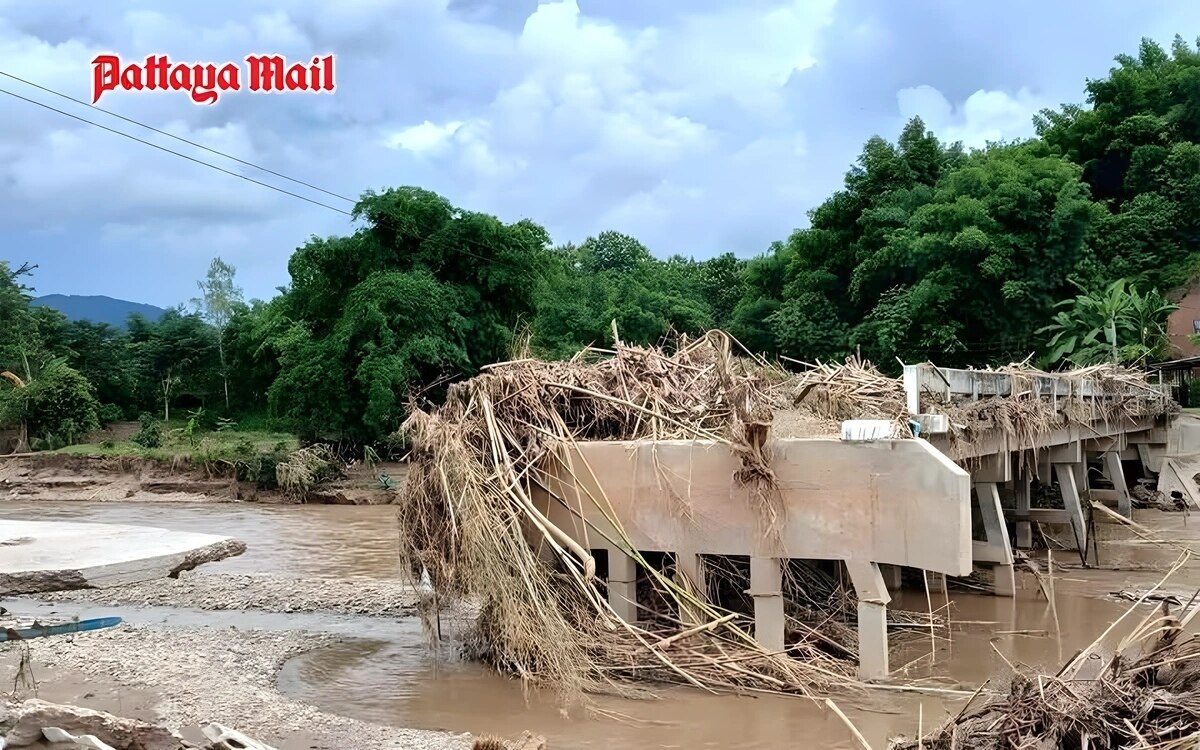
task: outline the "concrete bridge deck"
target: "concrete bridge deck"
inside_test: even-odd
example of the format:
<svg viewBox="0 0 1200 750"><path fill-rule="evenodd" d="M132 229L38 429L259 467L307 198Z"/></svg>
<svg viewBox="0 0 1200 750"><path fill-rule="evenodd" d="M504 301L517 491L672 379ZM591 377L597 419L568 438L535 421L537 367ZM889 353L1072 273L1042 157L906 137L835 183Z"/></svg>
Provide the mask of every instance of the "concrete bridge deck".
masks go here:
<svg viewBox="0 0 1200 750"><path fill-rule="evenodd" d="M246 548L245 543L227 537L141 526L65 521L29 521L0 519L0 595L9 596L65 590L111 587L171 576L203 564L242 554Z"/></svg>
<svg viewBox="0 0 1200 750"><path fill-rule="evenodd" d="M926 364L904 367L904 384L910 417L930 430L921 433L930 443L968 469L987 539L972 544L975 563L995 566L997 594L1014 594L1011 568L1013 559L1007 520L1014 521L1017 548L1032 547L1032 523L1070 524L1075 549L1087 551L1089 537L1088 512L1092 500L1114 505L1123 516L1130 517L1133 505L1125 469L1127 460L1137 462L1144 473L1157 474L1170 450L1168 425L1171 400L1166 390L1149 384L1126 384L1069 374L1032 374L948 369ZM951 438L949 419L922 411L926 403L968 403L994 397L1010 399L1040 399L1061 419L1028 431L985 430L960 439ZM1032 508L1031 485L1034 480L1045 485L1057 484L1063 508ZM1101 463L1103 479L1112 486L1111 490L1090 489L1089 463Z"/></svg>
<svg viewBox="0 0 1200 750"><path fill-rule="evenodd" d="M637 620L636 567L625 540L638 552L669 552L694 584L704 580L700 555L741 555L750 557L750 591L755 603L755 638L772 650L783 650L785 623L781 565L788 559L843 560L857 594L862 674L876 676L888 673L886 607L890 599L880 565L915 567L959 577L972 570L969 474L923 440L848 442L835 439L785 439L769 443L770 465L776 476L778 493L764 502L752 486L736 481L742 459L727 445L707 441L579 442L565 459L548 468L533 496L546 516L585 547L607 553L609 604L627 621Z"/></svg>

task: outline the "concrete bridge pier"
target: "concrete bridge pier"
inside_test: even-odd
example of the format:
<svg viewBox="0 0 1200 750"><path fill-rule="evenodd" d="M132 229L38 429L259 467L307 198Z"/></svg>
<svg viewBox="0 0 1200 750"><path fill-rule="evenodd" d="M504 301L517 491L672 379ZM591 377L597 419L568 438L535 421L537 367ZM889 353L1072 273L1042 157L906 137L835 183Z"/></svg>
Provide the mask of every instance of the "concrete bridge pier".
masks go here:
<svg viewBox="0 0 1200 750"><path fill-rule="evenodd" d="M879 564L859 559L847 559L846 564L858 601L857 609L859 645L859 679L867 680L885 677L889 671L889 660L887 626L887 608L890 598Z"/></svg>
<svg viewBox="0 0 1200 750"><path fill-rule="evenodd" d="M753 599L755 626L755 639L766 649L773 652L782 652L785 647L785 626L786 622L782 586L782 568L780 559L768 557L750 557L750 587L749 592Z"/></svg>
<svg viewBox="0 0 1200 750"><path fill-rule="evenodd" d="M1096 438L1083 441L1083 449L1086 462L1091 459L1100 459L1102 463L1101 477L1107 480L1113 485L1112 489L1090 489L1092 475L1087 477L1085 482L1078 487L1088 501L1097 501L1116 508L1120 514L1129 519L1132 515L1132 499L1129 493L1120 456L1129 447L1126 435L1122 434L1110 437Z"/></svg>
<svg viewBox="0 0 1200 750"><path fill-rule="evenodd" d="M1107 479L1112 483L1117 497L1119 514L1127 518L1132 518L1132 500L1124 474L1121 458L1121 450L1114 449L1104 453Z"/></svg>
<svg viewBox="0 0 1200 750"><path fill-rule="evenodd" d="M608 560L607 600L616 615L626 622L631 623L637 622L639 613L636 594L636 582L637 566L635 560L624 551L613 547L605 548Z"/></svg>
<svg viewBox="0 0 1200 750"><path fill-rule="evenodd" d="M1088 541L1088 531L1086 517L1083 510L1082 499L1077 478L1077 463L1060 463L1056 462L1052 464L1055 478L1058 482L1065 510L1072 528L1076 549L1086 552Z"/></svg>
<svg viewBox="0 0 1200 750"><path fill-rule="evenodd" d="M1000 498L999 485L1013 480L1013 462L1008 452L1000 452L981 457L972 475L973 487L984 526L986 539L982 542L973 542L973 560L992 565L995 593L1000 596L1015 596L1014 558Z"/></svg>
<svg viewBox="0 0 1200 750"><path fill-rule="evenodd" d="M1013 490L1015 505L1015 512L1016 548L1021 549L1029 549L1033 547L1032 532L1032 523L1030 519L1031 503L1031 486L1032 478L1028 463L1018 457L1013 482Z"/></svg>
<svg viewBox="0 0 1200 750"><path fill-rule="evenodd" d="M682 551L675 554L675 580L677 584L692 592L696 597L702 601L706 598L707 586L707 578L702 557L698 553ZM681 622L696 624L701 624L702 619L699 612L684 602L679 613Z"/></svg>

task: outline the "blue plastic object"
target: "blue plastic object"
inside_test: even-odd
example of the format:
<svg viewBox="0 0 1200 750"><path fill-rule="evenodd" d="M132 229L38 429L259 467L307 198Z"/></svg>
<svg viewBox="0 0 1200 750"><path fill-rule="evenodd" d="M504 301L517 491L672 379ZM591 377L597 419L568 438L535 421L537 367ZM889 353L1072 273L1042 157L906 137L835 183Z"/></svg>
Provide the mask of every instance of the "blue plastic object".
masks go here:
<svg viewBox="0 0 1200 750"><path fill-rule="evenodd" d="M26 628L18 629L6 628L0 631L0 641L26 640L33 638L105 629L119 625L123 620L118 617L111 617L107 618L98 618L74 622L49 625L37 625Z"/></svg>

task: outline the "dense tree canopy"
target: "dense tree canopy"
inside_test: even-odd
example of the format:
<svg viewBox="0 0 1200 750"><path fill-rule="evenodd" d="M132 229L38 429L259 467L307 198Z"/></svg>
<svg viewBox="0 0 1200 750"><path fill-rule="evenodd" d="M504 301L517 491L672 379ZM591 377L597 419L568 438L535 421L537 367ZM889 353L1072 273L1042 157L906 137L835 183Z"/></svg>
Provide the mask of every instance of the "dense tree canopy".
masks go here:
<svg viewBox="0 0 1200 750"><path fill-rule="evenodd" d="M277 342L280 371L268 392L273 412L304 435L369 440L393 431L398 425L412 387L470 373L482 365L506 357L519 325L533 316L542 280L551 265L546 231L528 220L506 225L489 215L460 210L438 195L415 187L366 195L353 212L368 225L350 237L314 239L297 251L288 264L293 283L283 296L282 313L290 321Z"/></svg>

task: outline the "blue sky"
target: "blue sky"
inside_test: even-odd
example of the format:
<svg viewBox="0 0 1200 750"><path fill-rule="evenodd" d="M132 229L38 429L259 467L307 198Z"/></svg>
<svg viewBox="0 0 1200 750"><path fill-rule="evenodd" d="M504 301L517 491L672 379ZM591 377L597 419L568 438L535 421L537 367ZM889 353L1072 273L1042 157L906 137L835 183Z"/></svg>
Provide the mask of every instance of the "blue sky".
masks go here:
<svg viewBox="0 0 1200 750"><path fill-rule="evenodd" d="M1117 53L1135 52L1140 39L1200 35L1200 2L1171 1L941 2L930 0L691 1L357 0L272 4L243 0L187 4L0 1L0 70L90 101L90 60L99 52L115 52L130 60L163 53L178 61L241 61L247 54L279 52L297 60L331 52L337 54L338 91L327 96L230 94L206 108L177 93L110 93L99 106L343 195L404 184L437 190L459 205L513 220L529 217L545 225L556 242L578 241L608 228L633 234L659 255L756 254L806 221L806 212L836 188L865 140L875 133L894 138L906 118L919 114L940 137L972 145L1032 135L1031 116L1044 107L1082 101L1084 79L1104 76ZM248 297L266 297L287 281L286 259L310 236L348 233L349 218L208 169L0 94L0 259L39 263L34 282L39 293L103 294L166 306L187 300L214 254L233 263ZM259 173L0 76L0 87L346 209L351 205Z"/></svg>

